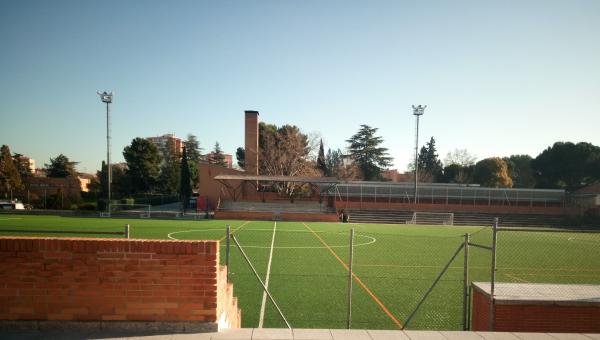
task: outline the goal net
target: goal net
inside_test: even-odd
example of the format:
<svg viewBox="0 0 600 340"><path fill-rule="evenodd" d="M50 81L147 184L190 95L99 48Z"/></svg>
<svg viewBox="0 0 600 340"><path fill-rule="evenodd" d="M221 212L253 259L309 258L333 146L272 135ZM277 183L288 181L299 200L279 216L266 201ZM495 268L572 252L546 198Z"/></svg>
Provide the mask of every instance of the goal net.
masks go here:
<svg viewBox="0 0 600 340"><path fill-rule="evenodd" d="M143 218L151 218L151 205L141 204L110 204L110 215L119 214L124 214L122 213L131 214L136 214Z"/></svg>
<svg viewBox="0 0 600 340"><path fill-rule="evenodd" d="M453 213L426 212L414 212L411 220L407 220L407 224L435 225L453 225L454 215Z"/></svg>

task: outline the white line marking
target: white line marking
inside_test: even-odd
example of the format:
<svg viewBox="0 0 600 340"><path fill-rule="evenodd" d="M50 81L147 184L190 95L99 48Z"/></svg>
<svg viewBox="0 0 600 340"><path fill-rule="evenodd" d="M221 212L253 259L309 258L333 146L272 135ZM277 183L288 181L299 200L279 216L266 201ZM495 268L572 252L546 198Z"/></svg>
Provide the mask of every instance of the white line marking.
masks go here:
<svg viewBox="0 0 600 340"><path fill-rule="evenodd" d="M213 231L219 229L193 229L189 230L178 231L172 232L167 235L169 239L176 240L181 240L171 235L182 233L203 232ZM362 243L355 243L354 247L364 246L369 245L374 243L378 240L373 237L356 233L354 237L362 237L369 240ZM326 249L322 246L276 246L272 248L279 249ZM244 248L268 249L272 247L264 246L244 245ZM330 248L348 248L348 245L330 245ZM340 232L338 233L333 232L315 231L315 233L327 233L344 234ZM278 231L281 232L295 232L297 231L283 230ZM256 231L256 229L244 229L247 231ZM221 244L221 247L225 247L225 244ZM259 229L259 231L263 231L266 229Z"/></svg>
<svg viewBox="0 0 600 340"><path fill-rule="evenodd" d="M267 290L269 286L270 271L272 262L272 261L274 245L276 230L277 223L275 222L274 221L274 225L272 238L268 263L265 281L265 286ZM258 328L263 328L264 316L267 296L266 291L263 291L262 301L260 310L260 314Z"/></svg>
<svg viewBox="0 0 600 340"><path fill-rule="evenodd" d="M0 220L20 220L24 218L16 217L14 218L0 218Z"/></svg>

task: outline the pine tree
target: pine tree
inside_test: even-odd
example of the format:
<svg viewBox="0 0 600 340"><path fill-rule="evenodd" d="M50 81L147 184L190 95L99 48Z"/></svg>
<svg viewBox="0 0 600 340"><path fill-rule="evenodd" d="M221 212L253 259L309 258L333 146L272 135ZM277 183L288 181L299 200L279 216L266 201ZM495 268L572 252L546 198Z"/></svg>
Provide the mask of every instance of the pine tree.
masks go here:
<svg viewBox="0 0 600 340"><path fill-rule="evenodd" d="M245 149L242 147L238 147L236 151L236 157L238 165L240 168L245 169Z"/></svg>
<svg viewBox="0 0 600 340"><path fill-rule="evenodd" d="M76 173L75 167L78 162L71 162L68 157L60 153L56 158L50 158L50 163L45 165L48 177L57 177L62 178L70 176L77 176L77 171Z"/></svg>
<svg viewBox="0 0 600 340"><path fill-rule="evenodd" d="M437 150L435 146L435 141L434 137L431 137L429 142L425 143L427 144L421 148L418 158L419 170L420 174L419 176L421 181L437 181L441 180L443 173L443 169L442 164L438 157Z"/></svg>
<svg viewBox="0 0 600 340"><path fill-rule="evenodd" d="M348 148L349 152L349 155L358 166L362 172L364 180L375 180L379 179L382 168L390 166L393 158L388 155L388 149L379 145L383 142L383 138L375 135L378 129L366 125L362 125L358 132L346 141L350 144Z"/></svg>
<svg viewBox="0 0 600 340"><path fill-rule="evenodd" d="M215 142L215 146L211 156L211 159L210 163L222 166L227 166L227 165L223 151L221 149L219 142Z"/></svg>
<svg viewBox="0 0 600 340"><path fill-rule="evenodd" d="M188 157L186 148L184 145L183 149L181 162L180 173L180 196L182 200L182 204L184 213L185 213L188 203L189 199L192 194L192 190L189 165L188 161Z"/></svg>
<svg viewBox="0 0 600 340"><path fill-rule="evenodd" d="M319 151L317 161L317 168L321 171L323 175L326 175L328 172L325 155L324 150L323 142L321 138L320 142Z"/></svg>

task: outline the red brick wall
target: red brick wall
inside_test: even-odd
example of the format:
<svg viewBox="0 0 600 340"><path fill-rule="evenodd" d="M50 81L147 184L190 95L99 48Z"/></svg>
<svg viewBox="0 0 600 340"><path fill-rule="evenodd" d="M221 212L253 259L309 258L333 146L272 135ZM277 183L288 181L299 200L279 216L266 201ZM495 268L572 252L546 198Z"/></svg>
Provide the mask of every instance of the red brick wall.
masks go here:
<svg viewBox="0 0 600 340"><path fill-rule="evenodd" d="M543 304L536 305L530 304L508 304L501 300L495 306L495 331L504 332L558 332L581 333L600 333L600 305L577 305ZM489 331L489 296L483 294L477 290L473 290L473 304L472 331Z"/></svg>
<svg viewBox="0 0 600 340"><path fill-rule="evenodd" d="M484 295L478 289L472 289L472 306L471 331L489 331L489 317L490 305L489 296Z"/></svg>
<svg viewBox="0 0 600 340"><path fill-rule="evenodd" d="M551 207L508 206L469 205L451 204L419 204L417 205L405 203L373 202L347 201L336 200L335 204L338 209L350 208L351 209L391 209L417 211L428 211L451 212L461 211L470 212L494 212L498 213L547 214L555 215L576 214L580 212L575 208Z"/></svg>
<svg viewBox="0 0 600 340"><path fill-rule="evenodd" d="M66 320L70 321L115 320L140 321L196 321L215 322L217 318L217 279L219 248L219 241L165 241L67 238L0 237L0 320Z"/></svg>
<svg viewBox="0 0 600 340"><path fill-rule="evenodd" d="M313 213L315 214L307 213L282 213L277 217L281 220L286 221L296 221L329 222L339 222L338 215L333 213ZM215 218L222 219L258 220L273 220L273 212L246 212L224 211L215 211Z"/></svg>

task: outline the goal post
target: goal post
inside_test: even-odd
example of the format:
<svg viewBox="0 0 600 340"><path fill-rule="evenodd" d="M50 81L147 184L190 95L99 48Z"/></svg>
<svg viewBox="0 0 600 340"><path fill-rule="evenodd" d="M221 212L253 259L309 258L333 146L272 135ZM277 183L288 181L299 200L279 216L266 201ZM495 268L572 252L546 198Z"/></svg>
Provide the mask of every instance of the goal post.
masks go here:
<svg viewBox="0 0 600 340"><path fill-rule="evenodd" d="M434 225L454 225L454 213L438 212L413 212L412 219L407 221L407 224Z"/></svg>
<svg viewBox="0 0 600 340"><path fill-rule="evenodd" d="M145 204L110 204L110 214L112 215L121 213L132 214L139 214L140 217L145 218L151 218L151 205Z"/></svg>

